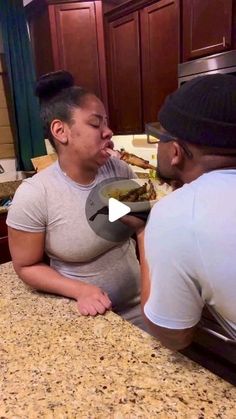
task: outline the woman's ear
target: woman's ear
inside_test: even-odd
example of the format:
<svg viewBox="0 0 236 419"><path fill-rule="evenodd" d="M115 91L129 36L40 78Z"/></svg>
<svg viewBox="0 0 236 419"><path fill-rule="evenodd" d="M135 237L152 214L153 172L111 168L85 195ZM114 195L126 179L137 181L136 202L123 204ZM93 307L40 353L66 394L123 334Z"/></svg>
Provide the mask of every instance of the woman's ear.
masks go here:
<svg viewBox="0 0 236 419"><path fill-rule="evenodd" d="M56 120L53 120L50 127L51 131L52 134L56 141L57 141L62 144L66 144L68 143L68 139L66 125L65 123L58 119L54 119Z"/></svg>
<svg viewBox="0 0 236 419"><path fill-rule="evenodd" d="M171 162L171 166L178 166L182 165L182 164L184 160L184 151L180 145L175 141L173 141L172 146L172 153Z"/></svg>

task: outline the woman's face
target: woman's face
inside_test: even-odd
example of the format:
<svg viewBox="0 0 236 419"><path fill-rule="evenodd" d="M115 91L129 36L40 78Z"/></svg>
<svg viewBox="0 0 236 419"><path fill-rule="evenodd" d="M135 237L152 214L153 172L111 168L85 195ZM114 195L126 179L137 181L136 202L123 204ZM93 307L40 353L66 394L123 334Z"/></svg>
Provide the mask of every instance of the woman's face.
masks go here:
<svg viewBox="0 0 236 419"><path fill-rule="evenodd" d="M111 139L113 133L108 126L107 115L103 104L95 95L87 95L84 100L81 108L75 108L72 112L70 125L67 126L68 150L72 160L80 163L85 167L93 168L102 166L109 158L109 154L104 150L107 148L114 148Z"/></svg>

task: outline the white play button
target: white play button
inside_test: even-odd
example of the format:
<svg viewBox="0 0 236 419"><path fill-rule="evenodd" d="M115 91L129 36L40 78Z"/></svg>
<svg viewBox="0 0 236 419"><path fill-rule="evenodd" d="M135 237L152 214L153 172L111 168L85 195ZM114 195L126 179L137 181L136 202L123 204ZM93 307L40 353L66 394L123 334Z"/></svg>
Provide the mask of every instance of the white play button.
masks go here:
<svg viewBox="0 0 236 419"><path fill-rule="evenodd" d="M130 206L128 206L113 198L109 198L109 208L108 206L109 212L108 217L110 222L113 222L119 219L130 212L131 211L129 207Z"/></svg>

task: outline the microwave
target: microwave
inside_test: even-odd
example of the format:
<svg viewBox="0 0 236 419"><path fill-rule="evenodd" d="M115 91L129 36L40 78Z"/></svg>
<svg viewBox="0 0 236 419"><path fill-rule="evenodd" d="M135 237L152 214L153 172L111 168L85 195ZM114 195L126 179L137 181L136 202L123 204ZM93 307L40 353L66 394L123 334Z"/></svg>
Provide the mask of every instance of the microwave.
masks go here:
<svg viewBox="0 0 236 419"><path fill-rule="evenodd" d="M179 87L184 83L196 77L206 75L216 74L216 73L236 75L236 50L233 50L225 52L205 57L195 60L187 62L182 63L178 65L178 85Z"/></svg>

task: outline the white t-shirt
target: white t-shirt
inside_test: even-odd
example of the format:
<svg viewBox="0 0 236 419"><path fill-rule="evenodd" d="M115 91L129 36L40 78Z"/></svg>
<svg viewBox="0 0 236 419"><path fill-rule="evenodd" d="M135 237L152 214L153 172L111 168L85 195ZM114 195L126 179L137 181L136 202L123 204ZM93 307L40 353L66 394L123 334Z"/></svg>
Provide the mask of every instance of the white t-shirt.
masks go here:
<svg viewBox="0 0 236 419"><path fill-rule="evenodd" d="M208 304L233 330L236 336L236 170L225 170L221 169L207 173L172 193L156 204L152 210L145 232L145 250L150 270L151 286L150 295L144 310L147 317L155 324L162 327L173 329L183 329L192 327L199 322L204 304Z"/></svg>

